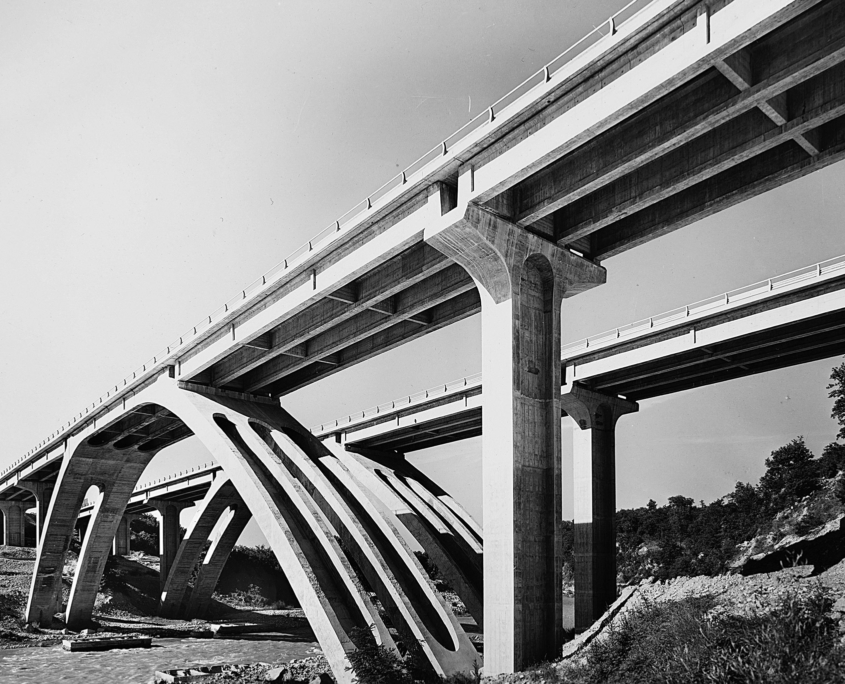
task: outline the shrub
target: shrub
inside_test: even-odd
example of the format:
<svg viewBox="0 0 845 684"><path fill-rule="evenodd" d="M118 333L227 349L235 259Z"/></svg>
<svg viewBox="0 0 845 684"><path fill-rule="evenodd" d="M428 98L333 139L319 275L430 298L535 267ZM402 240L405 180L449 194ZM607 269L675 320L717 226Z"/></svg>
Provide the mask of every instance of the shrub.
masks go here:
<svg viewBox="0 0 845 684"><path fill-rule="evenodd" d="M354 628L350 635L357 648L348 656L350 663L350 669L361 684L414 684L411 674L405 666L405 662L396 652L376 643L371 631L365 628Z"/></svg>
<svg viewBox="0 0 845 684"><path fill-rule="evenodd" d="M283 572L274 553L270 547L262 545L255 547L250 547L239 545L233 548L230 554L229 558L233 560L240 559L263 566L272 571L277 572Z"/></svg>
<svg viewBox="0 0 845 684"><path fill-rule="evenodd" d="M267 606L269 602L261 592L261 588L254 584L250 584L246 590L239 589L228 595L223 595L216 593L212 596L216 599L232 605L256 608L262 608Z"/></svg>
<svg viewBox="0 0 845 684"><path fill-rule="evenodd" d="M139 516L130 523L130 549L143 552L149 555L159 555L159 524L157 519L151 514L147 513Z"/></svg>

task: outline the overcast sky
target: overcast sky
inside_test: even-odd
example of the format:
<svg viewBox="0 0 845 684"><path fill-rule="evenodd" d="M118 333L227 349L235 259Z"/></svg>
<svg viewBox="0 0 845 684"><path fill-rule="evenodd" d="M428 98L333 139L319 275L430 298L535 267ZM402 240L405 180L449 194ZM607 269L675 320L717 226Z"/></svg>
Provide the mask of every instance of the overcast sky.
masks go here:
<svg viewBox="0 0 845 684"><path fill-rule="evenodd" d="M623 6L621 1L578 0L301 2L40 2L5 0L0 7L0 285L3 295L0 370L0 465L13 461L112 385L399 171ZM845 252L843 169L841 163L605 262L609 283L563 303L564 343ZM620 419L617 442L618 505L629 507L679 494L709 501L732 489L736 479L757 481L769 452L801 433L817 454L836 434L825 387L831 367L842 359L833 359L644 402L639 413ZM286 397L283 403L304 425L312 425L480 370L480 325L476 316ZM446 485L462 483L454 493L480 518L480 439L423 452L413 458ZM191 439L166 452L193 466L207 456ZM174 460L158 455L144 479L169 473ZM564 468L571 467L571 431L564 420ZM565 514L571 515L571 484L565 483Z"/></svg>

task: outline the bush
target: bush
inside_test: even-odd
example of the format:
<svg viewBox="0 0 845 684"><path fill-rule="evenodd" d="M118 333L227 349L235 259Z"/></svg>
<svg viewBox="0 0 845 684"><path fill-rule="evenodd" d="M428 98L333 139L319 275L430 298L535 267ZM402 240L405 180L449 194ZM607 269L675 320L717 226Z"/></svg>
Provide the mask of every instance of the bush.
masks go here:
<svg viewBox="0 0 845 684"><path fill-rule="evenodd" d="M349 654L350 669L361 684L413 684L413 678L399 654L376 642L370 630L365 628L355 628L350 635L353 641L357 646L356 650Z"/></svg>
<svg viewBox="0 0 845 684"><path fill-rule="evenodd" d="M255 608L261 608L266 607L270 604L267 599L261 592L261 588L254 584L250 584L246 590L239 589L228 595L222 595L215 592L212 597L215 599L231 605Z"/></svg>
<svg viewBox="0 0 845 684"><path fill-rule="evenodd" d="M255 547L250 547L238 545L231 550L229 558L233 560L240 559L263 566L272 571L277 572L282 572L282 569L274 553L270 547L262 545Z"/></svg>
<svg viewBox="0 0 845 684"><path fill-rule="evenodd" d="M135 551L140 551L149 555L159 556L159 525L158 520L151 514L147 513L139 516L130 523L130 548Z"/></svg>

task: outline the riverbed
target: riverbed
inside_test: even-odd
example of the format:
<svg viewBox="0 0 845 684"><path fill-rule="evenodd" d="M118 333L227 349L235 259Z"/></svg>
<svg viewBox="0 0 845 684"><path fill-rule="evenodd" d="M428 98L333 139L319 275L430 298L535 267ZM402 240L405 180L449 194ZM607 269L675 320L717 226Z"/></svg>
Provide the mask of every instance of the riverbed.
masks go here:
<svg viewBox="0 0 845 684"><path fill-rule="evenodd" d="M293 659L322 654L319 646L310 634L306 636L292 632L256 635L229 639L162 638L153 640L152 648L125 649L101 652L65 652L60 645L51 647L15 649L0 651L0 684L39 684L59 682L70 684L149 684L154 682L154 671L209 664L272 662L287 662Z"/></svg>

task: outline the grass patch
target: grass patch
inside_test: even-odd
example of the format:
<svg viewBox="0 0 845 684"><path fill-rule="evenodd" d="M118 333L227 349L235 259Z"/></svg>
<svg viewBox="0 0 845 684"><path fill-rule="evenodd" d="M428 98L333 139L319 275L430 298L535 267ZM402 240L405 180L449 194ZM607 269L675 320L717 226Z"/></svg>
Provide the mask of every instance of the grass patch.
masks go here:
<svg viewBox="0 0 845 684"><path fill-rule="evenodd" d="M832 602L820 587L807 596L788 595L770 611L742 617L711 610L716 603L710 596L646 605L627 614L619 624L613 627L607 637L593 644L583 664L566 668L552 682L595 684L712 683L784 684L788 683L819 684L845 680L845 649L840 645L837 622L828 615Z"/></svg>

